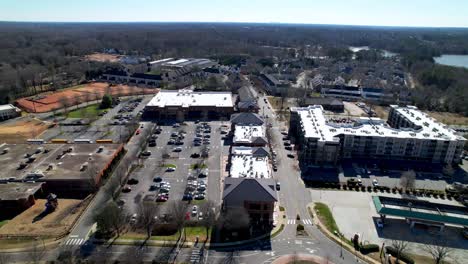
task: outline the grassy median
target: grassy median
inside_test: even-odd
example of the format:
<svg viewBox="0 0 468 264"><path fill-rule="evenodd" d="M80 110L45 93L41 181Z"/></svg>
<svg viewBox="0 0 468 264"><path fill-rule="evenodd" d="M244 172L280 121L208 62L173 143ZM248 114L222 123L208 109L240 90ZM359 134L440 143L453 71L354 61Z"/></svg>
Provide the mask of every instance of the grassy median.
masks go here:
<svg viewBox="0 0 468 264"><path fill-rule="evenodd" d="M323 203L315 203L315 207L314 208L320 220L330 232L334 233L335 231L339 233L340 233L333 216L331 211L327 205Z"/></svg>

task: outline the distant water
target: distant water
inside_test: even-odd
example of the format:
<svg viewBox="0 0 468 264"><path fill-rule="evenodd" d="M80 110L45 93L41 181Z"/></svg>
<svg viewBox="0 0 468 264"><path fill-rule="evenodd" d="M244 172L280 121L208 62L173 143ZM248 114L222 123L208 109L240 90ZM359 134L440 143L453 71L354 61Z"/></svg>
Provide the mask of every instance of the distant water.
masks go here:
<svg viewBox="0 0 468 264"><path fill-rule="evenodd" d="M435 62L439 64L450 66L459 67L463 67L468 69L468 55L443 55L439 57L434 57Z"/></svg>
<svg viewBox="0 0 468 264"><path fill-rule="evenodd" d="M349 49L350 50L355 53L360 51L363 50L369 50L369 46L360 46L358 47L350 46Z"/></svg>
<svg viewBox="0 0 468 264"><path fill-rule="evenodd" d="M383 51L383 56L388 58L393 57L399 55L396 53L385 50L381 50Z"/></svg>

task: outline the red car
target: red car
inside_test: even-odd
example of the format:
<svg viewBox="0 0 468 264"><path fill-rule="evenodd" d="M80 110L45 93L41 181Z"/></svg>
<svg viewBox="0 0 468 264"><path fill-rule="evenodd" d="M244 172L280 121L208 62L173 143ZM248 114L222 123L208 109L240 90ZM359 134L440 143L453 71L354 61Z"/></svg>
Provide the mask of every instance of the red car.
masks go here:
<svg viewBox="0 0 468 264"><path fill-rule="evenodd" d="M163 202L167 201L169 197L168 194L159 194L157 197L156 201L159 202Z"/></svg>
<svg viewBox="0 0 468 264"><path fill-rule="evenodd" d="M141 131L139 130L141 129L137 129L136 131L136 135L139 135Z"/></svg>

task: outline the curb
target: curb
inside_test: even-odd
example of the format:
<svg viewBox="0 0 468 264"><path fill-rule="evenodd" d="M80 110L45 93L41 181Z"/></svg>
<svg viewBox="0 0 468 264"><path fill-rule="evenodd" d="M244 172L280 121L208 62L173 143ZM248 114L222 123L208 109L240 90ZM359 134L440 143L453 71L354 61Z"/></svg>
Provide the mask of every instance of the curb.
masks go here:
<svg viewBox="0 0 468 264"><path fill-rule="evenodd" d="M27 247L16 248L8 249L0 249L0 253L11 253L26 252L34 248L33 246L29 246ZM62 239L60 239L58 240L45 243L44 244L44 248L47 249L51 249L56 247L61 243ZM33 243L32 240L31 243Z"/></svg>
<svg viewBox="0 0 468 264"><path fill-rule="evenodd" d="M284 230L285 226L283 222L283 218L281 216L281 220L278 224L269 234L265 234L257 237L246 240L226 243L206 243L198 242L206 247L215 248L221 248L225 247L238 246L256 242L267 237L273 238L280 234ZM132 245L136 243L141 243L145 242L147 246L173 246L177 244L177 241L153 240L143 240L121 239L122 240L117 239L111 244L116 245ZM102 241L104 240L92 240L93 243L97 243L105 245L109 245L108 240ZM194 246L196 242L185 242L183 247L186 248Z"/></svg>
<svg viewBox="0 0 468 264"><path fill-rule="evenodd" d="M351 254L368 263L375 264L382 264L376 260L369 257L357 251L352 247L348 244L337 237L328 230L320 221L314 209L314 207L315 203L312 203L307 206L308 208L312 214L314 222L320 231L331 240L336 243L341 244L342 247Z"/></svg>

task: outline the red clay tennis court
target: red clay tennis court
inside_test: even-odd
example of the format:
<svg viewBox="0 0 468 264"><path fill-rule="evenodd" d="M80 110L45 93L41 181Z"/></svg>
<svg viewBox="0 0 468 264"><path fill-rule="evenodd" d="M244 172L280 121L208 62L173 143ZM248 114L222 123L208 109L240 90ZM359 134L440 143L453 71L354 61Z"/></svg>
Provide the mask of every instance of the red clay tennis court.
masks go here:
<svg viewBox="0 0 468 264"><path fill-rule="evenodd" d="M16 100L17 106L28 112L37 113L49 112L55 110L63 108L65 106L69 107L75 105L89 101L100 100L104 94L110 94L114 96L143 95L141 94L153 94L157 93L158 89L153 89L124 85L114 85L110 86L106 83L95 82L97 83L91 83L53 92L42 93L31 97L23 98Z"/></svg>

